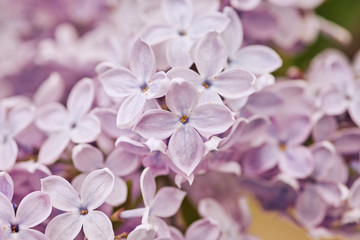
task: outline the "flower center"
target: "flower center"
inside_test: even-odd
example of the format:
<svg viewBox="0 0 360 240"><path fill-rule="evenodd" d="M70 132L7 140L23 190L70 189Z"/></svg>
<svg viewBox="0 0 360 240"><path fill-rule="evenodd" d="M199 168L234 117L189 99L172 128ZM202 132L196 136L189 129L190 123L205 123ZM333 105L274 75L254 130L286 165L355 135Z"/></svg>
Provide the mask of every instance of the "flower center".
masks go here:
<svg viewBox="0 0 360 240"><path fill-rule="evenodd" d="M180 117L180 122L183 122L181 123L186 124L188 121L188 116L184 114L185 115L182 115L181 119Z"/></svg>
<svg viewBox="0 0 360 240"><path fill-rule="evenodd" d="M180 36L185 36L187 34L186 30L179 30L178 33Z"/></svg>
<svg viewBox="0 0 360 240"><path fill-rule="evenodd" d="M14 233L18 233L19 231L19 225L11 225L11 232Z"/></svg>
<svg viewBox="0 0 360 240"><path fill-rule="evenodd" d="M206 80L201 84L205 87L204 88L208 89L211 85L211 83L207 80Z"/></svg>
<svg viewBox="0 0 360 240"><path fill-rule="evenodd" d="M141 92L146 92L149 88L147 84L145 83L139 88L143 91Z"/></svg>
<svg viewBox="0 0 360 240"><path fill-rule="evenodd" d="M83 215L87 215L88 214L88 210L86 209L80 209L80 214Z"/></svg>
<svg viewBox="0 0 360 240"><path fill-rule="evenodd" d="M286 144L282 143L279 144L279 148L281 151L285 151L286 149Z"/></svg>

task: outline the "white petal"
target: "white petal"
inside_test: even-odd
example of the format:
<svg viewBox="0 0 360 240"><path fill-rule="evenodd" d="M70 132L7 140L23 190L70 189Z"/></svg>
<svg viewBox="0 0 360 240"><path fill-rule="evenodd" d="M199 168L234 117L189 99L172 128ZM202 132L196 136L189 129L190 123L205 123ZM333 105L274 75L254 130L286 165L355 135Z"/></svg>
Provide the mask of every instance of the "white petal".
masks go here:
<svg viewBox="0 0 360 240"><path fill-rule="evenodd" d="M50 136L43 144L40 149L38 158L38 162L43 164L48 165L52 164L57 161L57 160L68 144L70 140L70 132L66 131L62 131L64 132L55 133Z"/></svg>
<svg viewBox="0 0 360 240"><path fill-rule="evenodd" d="M181 82L175 82L173 81L166 95L166 103L169 109L180 117L184 114L189 114L191 110L193 110L198 103L199 99L199 95L198 92L194 86L190 83L185 81Z"/></svg>
<svg viewBox="0 0 360 240"><path fill-rule="evenodd" d="M122 103L119 109L117 116L117 120L116 124L118 128L125 128L132 127L139 118L143 112L145 108L146 98L144 94L140 93L136 93L126 98Z"/></svg>
<svg viewBox="0 0 360 240"><path fill-rule="evenodd" d="M192 2L188 0L164 0L166 1L162 1L162 7L163 13L167 21L172 25L179 30L182 30L189 25L192 19L193 15L193 11Z"/></svg>
<svg viewBox="0 0 360 240"><path fill-rule="evenodd" d="M77 236L80 231L83 224L84 218L84 217L77 213L65 213L57 216L50 221L47 226L45 231L45 235L49 237L50 239L63 240L69 240L73 239Z"/></svg>
<svg viewBox="0 0 360 240"><path fill-rule="evenodd" d="M95 141L99 135L101 131L100 121L99 120L95 115L91 114L87 114L81 118L76 122L76 126L71 130L71 140L75 143L85 143Z"/></svg>
<svg viewBox="0 0 360 240"><path fill-rule="evenodd" d="M137 39L134 44L131 54L130 61L130 68L132 72L137 78L139 83L147 83L152 77L155 73L156 69L156 65L155 58L154 54L150 46L140 39Z"/></svg>
<svg viewBox="0 0 360 240"><path fill-rule="evenodd" d="M0 210L1 208L0 215L0 223L5 222L5 223L9 223L11 224L15 219L14 209L12 204L11 202L4 194L0 193Z"/></svg>
<svg viewBox="0 0 360 240"><path fill-rule="evenodd" d="M190 51L193 44L193 41L187 37L180 36L170 40L167 44L166 49L166 56L168 63L171 67L182 67L187 68L191 66L193 62L193 60L190 54Z"/></svg>
<svg viewBox="0 0 360 240"><path fill-rule="evenodd" d="M226 16L230 19L230 21L228 25L224 31L222 32L222 36L227 47L227 48L229 55L233 54L239 49L242 44L243 38L243 29L242 24L239 17L237 13L233 8L229 7L225 7L223 11Z"/></svg>
<svg viewBox="0 0 360 240"><path fill-rule="evenodd" d="M98 211L93 211L84 217L84 220L83 227L86 238L90 240L113 240L114 238L114 233L110 219L102 212Z"/></svg>
<svg viewBox="0 0 360 240"><path fill-rule="evenodd" d="M95 170L86 177L81 188L81 200L85 205L88 210L92 210L98 208L107 198L113 189L114 183L114 175L109 169L105 168L103 169Z"/></svg>
<svg viewBox="0 0 360 240"><path fill-rule="evenodd" d="M6 196L7 196L10 201L11 201L13 196L14 190L14 183L12 179L8 173L4 172L0 172L0 193L2 193Z"/></svg>
<svg viewBox="0 0 360 240"><path fill-rule="evenodd" d="M8 114L8 121L9 127L8 125L9 135L11 136L15 136L21 132L23 130L33 121L34 115L34 109L31 107L27 105L18 105L13 108Z"/></svg>
<svg viewBox="0 0 360 240"><path fill-rule="evenodd" d="M41 180L41 190L46 193L50 195L51 203L53 207L63 211L73 211L77 212L80 206L79 207L80 200L78 194L71 185L70 183L63 178L58 176L49 176Z"/></svg>
<svg viewBox="0 0 360 240"><path fill-rule="evenodd" d="M10 137L4 142L0 143L0 170L10 170L13 166L16 161L18 153L18 147L14 139Z"/></svg>
<svg viewBox="0 0 360 240"><path fill-rule="evenodd" d="M63 80L61 76L58 72L52 72L48 78L40 85L33 97L34 101L34 103L38 106L44 105L47 103L60 101L63 96L65 89L65 85Z"/></svg>
<svg viewBox="0 0 360 240"><path fill-rule="evenodd" d="M127 197L128 188L127 187L126 182L122 179L118 177L115 177L114 185L113 190L108 197L105 202L110 205L113 206L118 206L122 204L126 201Z"/></svg>
<svg viewBox="0 0 360 240"><path fill-rule="evenodd" d="M61 131L69 128L70 124L70 122L68 114L64 106L58 103L51 103L39 108L37 114L36 124L38 128L46 132L53 133L51 132Z"/></svg>
<svg viewBox="0 0 360 240"><path fill-rule="evenodd" d="M20 229L22 230L17 233L18 235L17 239L35 240L49 240L49 238L47 236L40 232L36 230L28 229ZM1 238L1 233L0 236Z"/></svg>
<svg viewBox="0 0 360 240"><path fill-rule="evenodd" d="M151 229L149 225L143 226L145 225L140 225L137 227L128 235L127 240L153 240L155 236L156 232L152 229Z"/></svg>
<svg viewBox="0 0 360 240"><path fill-rule="evenodd" d="M104 161L103 156L100 150L88 144L79 144L73 148L72 155L73 162L76 169L82 172L90 172L103 167L104 165Z"/></svg>

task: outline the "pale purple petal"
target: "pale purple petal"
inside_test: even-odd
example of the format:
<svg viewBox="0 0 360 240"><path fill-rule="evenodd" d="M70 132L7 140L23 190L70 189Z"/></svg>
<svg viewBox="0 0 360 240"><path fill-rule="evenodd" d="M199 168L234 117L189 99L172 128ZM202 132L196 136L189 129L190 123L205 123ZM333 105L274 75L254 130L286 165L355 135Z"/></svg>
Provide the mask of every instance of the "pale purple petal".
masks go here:
<svg viewBox="0 0 360 240"><path fill-rule="evenodd" d="M157 72L153 77L148 84L148 88L145 92L145 97L146 95L147 99L157 98L161 97L165 95L170 85L170 82L165 73L166 72Z"/></svg>
<svg viewBox="0 0 360 240"><path fill-rule="evenodd" d="M62 131L64 132L55 133L50 136L43 144L40 149L38 158L38 162L47 165L49 165L57 161L57 160L68 144L70 140L70 132L66 131Z"/></svg>
<svg viewBox="0 0 360 240"><path fill-rule="evenodd" d="M67 106L69 113L74 121L78 120L88 112L92 106L95 94L95 88L93 80L88 78L85 78L76 83L76 84L72 89L67 100Z"/></svg>
<svg viewBox="0 0 360 240"><path fill-rule="evenodd" d="M80 231L84 221L84 217L77 213L65 213L57 216L50 221L47 226L45 231L45 235L49 237L50 239L65 240L73 239L77 236Z"/></svg>
<svg viewBox="0 0 360 240"><path fill-rule="evenodd" d="M186 192L180 190L174 187L162 187L157 193L151 204L150 211L150 215L155 216L162 217L166 218L172 216L178 211L183 200L186 194Z"/></svg>
<svg viewBox="0 0 360 240"><path fill-rule="evenodd" d="M185 81L181 82L173 81L166 95L166 103L168 107L173 113L177 114L180 119L183 114L189 114L191 110L193 110L198 103L199 99L199 95L198 92L194 86L190 83Z"/></svg>
<svg viewBox="0 0 360 240"><path fill-rule="evenodd" d="M39 224L45 220L50 214L52 210L52 208L49 195L40 191L34 191L26 196L21 202L17 208L16 217L15 221L20 225L26 228L30 228L35 226Z"/></svg>
<svg viewBox="0 0 360 240"><path fill-rule="evenodd" d="M254 45L252 46L248 46L240 49L233 60L232 65L237 67L244 68L255 74L261 74L273 72L277 69L282 66L282 61L279 55L275 51L270 48L266 46L258 45Z"/></svg>
<svg viewBox="0 0 360 240"><path fill-rule="evenodd" d="M169 70L167 73L168 78L171 80L175 78L183 78L183 79L192 83L196 86L199 85L201 85L203 81L199 75L199 74L192 70L187 68L177 67Z"/></svg>
<svg viewBox="0 0 360 240"><path fill-rule="evenodd" d="M217 225L220 229L226 229L230 224L231 226L231 221L228 215L225 210L218 202L211 198L205 198L200 201L198 208L201 215L202 216L208 220L213 224Z"/></svg>
<svg viewBox="0 0 360 240"><path fill-rule="evenodd" d="M195 128L198 132L206 137L224 132L231 127L234 121L231 112L228 108L223 105L215 104L204 104L194 109L189 118L189 124Z"/></svg>
<svg viewBox="0 0 360 240"><path fill-rule="evenodd" d="M103 156L100 150L88 144L80 144L76 146L75 146L72 151L72 157L74 165L76 169L82 172L86 172L88 173L97 169L105 167L104 166L104 161Z"/></svg>
<svg viewBox="0 0 360 240"><path fill-rule="evenodd" d="M134 153L128 152L121 148L116 148L109 154L105 162L105 166L109 168L116 176L126 176L132 173L133 172L139 167L140 163L138 159L138 155Z"/></svg>
<svg viewBox="0 0 360 240"><path fill-rule="evenodd" d="M17 233L18 234L18 238L17 239L35 240L49 240L49 238L47 236L40 232L36 230L28 229L20 229L22 230Z"/></svg>
<svg viewBox="0 0 360 240"><path fill-rule="evenodd" d="M212 240L218 240L218 239L220 235L220 231L217 226L213 225L209 221L205 219L202 219L197 221L190 225L186 232L185 237L186 240L197 240L201 239Z"/></svg>
<svg viewBox="0 0 360 240"><path fill-rule="evenodd" d="M200 38L210 31L222 32L225 29L229 22L229 19L223 14L219 12L211 12L213 13L204 14L195 19L194 20L190 26L188 34L193 38Z"/></svg>
<svg viewBox="0 0 360 240"><path fill-rule="evenodd" d="M322 109L326 114L331 115L338 115L343 113L346 109L348 104L347 103L344 95L343 94L337 87L328 85L326 88L322 88L320 94L319 98L321 110Z"/></svg>
<svg viewBox="0 0 360 240"><path fill-rule="evenodd" d="M152 77L155 73L156 69L156 65L155 58L154 54L150 46L144 42L140 39L137 39L134 44L131 54L130 61L130 68L133 74L137 77L138 81L139 82L143 83L147 83Z"/></svg>
<svg viewBox="0 0 360 240"><path fill-rule="evenodd" d="M232 6L237 9L245 11L249 11L254 9L260 4L261 0L230 0L231 6Z"/></svg>
<svg viewBox="0 0 360 240"><path fill-rule="evenodd" d="M114 138L116 138L123 135L127 135L132 133L131 130L127 129L120 129L116 127L116 123L117 113L118 112L113 109L97 108L98 109L94 109L93 113L97 116L101 123L102 129L105 133Z"/></svg>
<svg viewBox="0 0 360 240"><path fill-rule="evenodd" d="M1 208L0 215L0 222L11 223L15 220L15 215L13 206L10 200L4 194L0 193L0 210Z"/></svg>
<svg viewBox="0 0 360 240"><path fill-rule="evenodd" d="M198 70L200 75L205 79L212 78L221 72L225 65L228 57L225 44L221 37L220 33L214 32L209 32L202 38L201 38L196 47L195 52L194 61Z"/></svg>
<svg viewBox="0 0 360 240"><path fill-rule="evenodd" d="M140 90L139 87L143 83L138 80L137 79L128 69L124 68L116 68L108 71L99 76L101 82L106 93L111 97L117 98L118 97L126 97Z"/></svg>
<svg viewBox="0 0 360 240"><path fill-rule="evenodd" d="M313 136L315 140L315 141L320 142L318 141L328 140L333 133L338 129L338 125L335 118L336 117L330 116L325 115L318 119L314 125L313 130Z"/></svg>
<svg viewBox="0 0 360 240"><path fill-rule="evenodd" d="M70 120L67 112L64 106L58 103L50 103L38 109L36 123L37 127L42 130L48 132L52 132L61 131L69 128L70 126Z"/></svg>
<svg viewBox="0 0 360 240"><path fill-rule="evenodd" d="M37 106L44 105L47 103L60 101L63 96L65 89L65 85L63 80L60 74L56 72L52 72L48 78L40 85L33 97L34 102Z"/></svg>
<svg viewBox="0 0 360 240"><path fill-rule="evenodd" d="M358 178L352 185L350 189L349 201L349 205L354 208L359 208L360 206L360 178Z"/></svg>
<svg viewBox="0 0 360 240"><path fill-rule="evenodd" d="M83 228L86 238L92 240L92 239L101 240L113 240L114 238L114 233L110 219L102 212L98 211L93 211L86 216L84 217Z"/></svg>
<svg viewBox="0 0 360 240"><path fill-rule="evenodd" d="M156 188L156 184L155 179L151 172L149 168L145 168L142 173L141 175L140 182L140 186L143 199L145 206L150 206L151 203L155 195Z"/></svg>
<svg viewBox="0 0 360 240"><path fill-rule="evenodd" d="M126 201L127 197L128 189L125 181L122 179L118 177L115 177L114 180L114 185L113 190L108 197L105 202L110 205L113 206L118 206L122 204Z"/></svg>
<svg viewBox="0 0 360 240"><path fill-rule="evenodd" d="M337 207L338 206L340 205L342 200L341 197L341 191L339 187L335 184L333 183L321 182L323 183L318 183L314 186L319 195L328 205Z"/></svg>
<svg viewBox="0 0 360 240"><path fill-rule="evenodd" d="M18 134L28 126L33 121L34 115L34 110L32 107L25 105L21 105L14 107L8 114L8 127L9 135L11 136L15 136Z"/></svg>
<svg viewBox="0 0 360 240"><path fill-rule="evenodd" d="M84 181L81 188L81 200L85 205L88 210L93 210L99 207L107 198L113 189L114 183L114 175L109 169L105 168L103 169L95 170L88 175Z"/></svg>
<svg viewBox="0 0 360 240"><path fill-rule="evenodd" d="M298 220L303 224L310 227L315 226L321 223L326 215L327 207L326 203L322 199L318 194L316 190L312 187L307 187L304 192L300 193L297 199L295 206L296 215Z"/></svg>
<svg viewBox="0 0 360 240"><path fill-rule="evenodd" d="M41 190L46 193L50 195L51 203L53 207L63 211L78 211L79 207L80 201L78 194L71 185L70 183L63 178L58 176L51 176L41 180Z"/></svg>
<svg viewBox="0 0 360 240"><path fill-rule="evenodd" d="M278 147L270 144L262 144L262 145L247 152L244 156L244 167L243 167L246 174L253 175L257 175L267 171L273 168L277 165L278 161L279 152Z"/></svg>
<svg viewBox="0 0 360 240"><path fill-rule="evenodd" d="M117 127L122 128L127 128L133 126L143 112L145 107L146 99L145 95L141 93L136 93L126 98L122 103L120 107L117 115L117 119L116 123Z"/></svg>
<svg viewBox="0 0 360 240"><path fill-rule="evenodd" d="M354 98L350 101L348 110L352 120L359 126L360 126L360 98L357 93L352 97ZM358 87L357 91L360 90Z"/></svg>
<svg viewBox="0 0 360 240"><path fill-rule="evenodd" d="M185 125L176 130L170 139L168 146L169 157L176 166L188 176L193 172L200 162L204 154L205 150L203 141L200 136L193 127L189 126L189 124L185 124Z"/></svg>
<svg viewBox="0 0 360 240"><path fill-rule="evenodd" d="M359 154L360 144L360 129L356 128L347 128L335 133L337 134L333 136L333 141L332 141L337 151L338 151L343 154Z"/></svg>
<svg viewBox="0 0 360 240"><path fill-rule="evenodd" d="M242 44L243 40L243 29L242 24L239 17L237 13L233 8L229 7L225 7L223 11L225 15L229 18L230 21L228 25L221 35L226 45L228 51L228 55L232 55L233 54L239 49Z"/></svg>
<svg viewBox="0 0 360 240"><path fill-rule="evenodd" d="M185 28L189 26L193 16L193 11L192 2L188 0L166 0L162 2L162 7L163 13L167 21L172 25L178 29L176 30L182 31L180 30L185 30Z"/></svg>
<svg viewBox="0 0 360 240"><path fill-rule="evenodd" d="M155 24L150 26L149 26L144 29L140 33L141 38L147 43L151 45L152 45L164 42L172 38L174 38L178 36L178 34L175 29L169 26L170 25L160 24Z"/></svg>
<svg viewBox="0 0 360 240"><path fill-rule="evenodd" d="M4 194L11 202L14 192L14 183L12 179L8 173L4 172L0 172L0 193Z"/></svg>
<svg viewBox="0 0 360 240"><path fill-rule="evenodd" d="M295 147L287 148L287 149L284 154L281 154L279 160L279 167L281 171L295 178L304 178L310 175L314 168L314 162L313 157L309 149L305 147L301 146L297 146L299 147Z"/></svg>
<svg viewBox="0 0 360 240"><path fill-rule="evenodd" d="M214 91L211 89L202 89L204 90L200 93L200 97L199 100L198 105L207 104L211 104L216 103L214 104L219 104L223 105L223 101L218 93Z"/></svg>
<svg viewBox="0 0 360 240"><path fill-rule="evenodd" d="M169 40L166 47L166 56L168 63L171 67L183 67L187 68L191 66L193 62L193 60L190 54L190 50L194 42L187 37L181 36L176 38Z"/></svg>
<svg viewBox="0 0 360 240"><path fill-rule="evenodd" d="M156 232L152 229L151 229L149 225L139 225L128 235L127 240L153 240L156 234Z"/></svg>
<svg viewBox="0 0 360 240"><path fill-rule="evenodd" d="M169 136L173 134L177 126L182 123L178 120L182 117L180 116L178 117L174 114L170 112L163 110L151 110L143 114L141 118L133 130L138 133L145 138L150 138L165 139L169 137Z"/></svg>
<svg viewBox="0 0 360 240"><path fill-rule="evenodd" d="M336 154L334 146L331 143L327 142L322 142L311 147L312 154L314 158L314 170L312 176L318 181L323 181L329 178L329 172L334 168L336 159Z"/></svg>
<svg viewBox="0 0 360 240"><path fill-rule="evenodd" d="M149 152L149 148L143 143L139 141L141 140L135 140L127 136L121 136L116 140L115 145L118 147L127 151L128 152L139 155L147 155Z"/></svg>
<svg viewBox="0 0 360 240"><path fill-rule="evenodd" d="M16 160L18 153L18 147L14 139L13 138L9 138L5 141L0 143L0 170L10 170L16 161Z"/></svg>
<svg viewBox="0 0 360 240"><path fill-rule="evenodd" d="M99 119L93 114L87 114L81 118L77 121L75 126L71 131L71 137L70 135L71 140L75 143L86 143L91 142L96 140L99 135L101 131L101 127Z"/></svg>
<svg viewBox="0 0 360 240"><path fill-rule="evenodd" d="M212 86L211 87L212 89L225 98L233 99L237 99L247 97L255 91L254 85L255 77L253 74L245 70L239 69L231 69L222 73L215 79L211 81Z"/></svg>

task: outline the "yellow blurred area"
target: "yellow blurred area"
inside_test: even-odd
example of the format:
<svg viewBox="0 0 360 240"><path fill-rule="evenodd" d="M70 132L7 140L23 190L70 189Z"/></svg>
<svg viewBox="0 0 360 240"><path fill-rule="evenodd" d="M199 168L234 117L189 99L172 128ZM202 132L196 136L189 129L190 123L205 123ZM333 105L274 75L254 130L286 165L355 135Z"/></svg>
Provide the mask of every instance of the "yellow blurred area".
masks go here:
<svg viewBox="0 0 360 240"><path fill-rule="evenodd" d="M249 203L252 214L252 225L248 231L263 240L313 240L308 236L307 236L305 231L299 227L291 223L285 219L280 217L278 213L274 212L269 212L263 211L260 205L253 199L249 198ZM329 239L329 238L325 240L348 240L345 238L335 238Z"/></svg>

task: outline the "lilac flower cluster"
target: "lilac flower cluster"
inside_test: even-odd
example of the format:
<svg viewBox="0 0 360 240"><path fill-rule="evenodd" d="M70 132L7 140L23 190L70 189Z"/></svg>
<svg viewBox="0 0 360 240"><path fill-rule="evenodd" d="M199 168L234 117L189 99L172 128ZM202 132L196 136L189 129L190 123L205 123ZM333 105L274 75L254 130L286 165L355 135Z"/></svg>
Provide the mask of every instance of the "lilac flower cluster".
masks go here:
<svg viewBox="0 0 360 240"><path fill-rule="evenodd" d="M313 59L308 71L301 76L276 78L271 74L282 66L282 59L273 49L263 44L274 44L283 49L292 49L312 42L320 31L333 36L343 43L351 39L347 31L315 14L314 10L323 0L233 0L229 1L207 0L102 1L67 0L51 1L33 0L26 4L16 0L10 4L5 0L0 0L0 22L6 34L1 34L0 85L0 239L68 240L77 239L102 240L122 239L135 240L255 240L259 238L247 233L251 218L244 192L252 193L266 209L279 211L291 221L303 227L315 238L336 234L357 236L360 217L360 128L360 51L351 63L339 50L326 50ZM186 216L192 210L195 217Z"/></svg>

